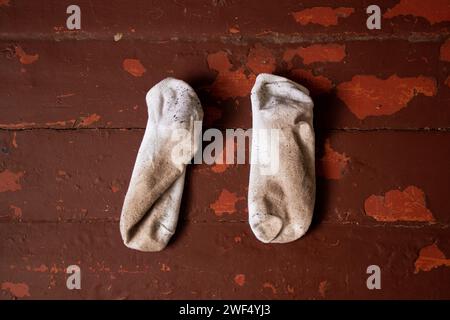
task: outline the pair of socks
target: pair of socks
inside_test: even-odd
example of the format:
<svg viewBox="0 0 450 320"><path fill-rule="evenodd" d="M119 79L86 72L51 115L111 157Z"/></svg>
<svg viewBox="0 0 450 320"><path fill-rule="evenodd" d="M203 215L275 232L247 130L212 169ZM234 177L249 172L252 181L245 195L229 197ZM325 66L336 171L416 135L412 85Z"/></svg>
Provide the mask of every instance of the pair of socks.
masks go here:
<svg viewBox="0 0 450 320"><path fill-rule="evenodd" d="M253 130L251 149L251 158L266 148L266 139L261 139L254 133L263 130L277 129L278 147L276 172L267 174L267 164L251 161L248 197L248 209L250 226L257 239L265 243L285 243L293 241L303 236L311 224L315 198L314 136L313 123L313 103L306 88L285 78L268 74L259 74L251 93ZM156 85L147 93L148 120L144 136L139 150L120 218L120 229L123 241L127 247L142 251L159 251L165 248L176 228L184 185L186 166L201 146L200 137L194 130L194 122L203 120L203 113L199 99L192 88L185 82L171 78L167 78ZM173 133L179 130L186 133L177 139ZM180 156L174 157L173 149L179 150Z"/></svg>

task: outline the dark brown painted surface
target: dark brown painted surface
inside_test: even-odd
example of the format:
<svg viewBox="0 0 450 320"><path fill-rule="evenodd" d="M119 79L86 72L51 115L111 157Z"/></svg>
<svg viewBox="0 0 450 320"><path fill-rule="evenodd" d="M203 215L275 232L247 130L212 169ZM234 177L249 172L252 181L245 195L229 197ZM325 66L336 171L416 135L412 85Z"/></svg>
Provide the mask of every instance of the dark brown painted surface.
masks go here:
<svg viewBox="0 0 450 320"><path fill-rule="evenodd" d="M381 31L367 31L365 7L373 2L361 1L292 1L139 1L77 1L82 11L82 31L65 31L65 1L0 1L0 211L0 299L75 298L194 298L328 299L333 298L450 298L450 205L448 201L450 174L450 86L449 1L379 0L383 16ZM117 228L121 207L146 121L145 92L163 77L172 76L187 80L198 92L205 111L205 128L250 128L251 122L249 91L259 72L271 72L289 77L309 87L315 100L317 199L313 226L303 239L287 245L265 245L254 239L247 222L248 165L197 165L189 166L178 231L166 250L160 253L140 253L124 248ZM77 263L82 269L82 290L69 291L65 285L65 267ZM382 290L368 290L366 268L374 263L382 269Z"/></svg>

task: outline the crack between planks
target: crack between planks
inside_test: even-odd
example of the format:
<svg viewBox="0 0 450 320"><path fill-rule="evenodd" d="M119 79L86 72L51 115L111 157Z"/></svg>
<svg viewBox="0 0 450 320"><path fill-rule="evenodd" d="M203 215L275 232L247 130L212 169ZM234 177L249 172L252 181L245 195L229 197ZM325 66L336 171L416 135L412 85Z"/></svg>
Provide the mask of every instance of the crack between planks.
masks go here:
<svg viewBox="0 0 450 320"><path fill-rule="evenodd" d="M420 224L420 222L389 223L391 222L381 223L377 222L371 223L363 223L356 221L323 221L312 226L313 230L321 225L338 226L352 226L366 228L370 227L381 228L393 228L416 229L423 229L423 228L444 230L450 228L450 224L442 223L430 223ZM106 223L117 224L121 221L118 219L66 219L57 221L51 220L18 221L0 221L0 224L13 225L24 225L47 224L79 224ZM219 220L215 221L203 220L191 220L187 219L181 221L181 224L185 223L200 224L221 224L225 223L236 224L249 224L248 220L241 219L231 220Z"/></svg>
<svg viewBox="0 0 450 320"><path fill-rule="evenodd" d="M373 132L382 131L415 132L450 132L450 127L440 127L436 128L424 127L412 127L404 128L386 127L364 128L349 127L335 128L326 128L316 127L315 130L337 131L346 132ZM0 131L10 132L31 131L68 131L144 131L146 127L98 127L86 128L68 127L64 128L46 127L20 128L5 128L0 127ZM238 129L242 129L246 130L251 128L241 128L233 127L227 128L221 127L217 127L214 129L225 130L230 129L234 130ZM204 130L209 129L213 127L205 127Z"/></svg>
<svg viewBox="0 0 450 320"><path fill-rule="evenodd" d="M372 35L361 33L353 33L349 32L331 34L327 33L297 34L299 33L289 34L274 32L268 32L262 35L246 36L224 36L218 35L193 37L184 37L176 36L164 38L158 38L144 35L132 34L125 34L120 41L143 41L151 43L159 44L171 42L186 43L204 43L214 41L218 41L225 44L244 45L254 42L273 44L319 43L324 42L371 41L402 40L412 42L440 42L445 40L450 36L450 32L440 31L441 32ZM114 37L115 33L108 33L82 32L67 32L59 34L41 33L18 33L0 32L0 41L30 41L34 40L45 41L53 41L57 42L74 40L79 41L110 41L115 43Z"/></svg>

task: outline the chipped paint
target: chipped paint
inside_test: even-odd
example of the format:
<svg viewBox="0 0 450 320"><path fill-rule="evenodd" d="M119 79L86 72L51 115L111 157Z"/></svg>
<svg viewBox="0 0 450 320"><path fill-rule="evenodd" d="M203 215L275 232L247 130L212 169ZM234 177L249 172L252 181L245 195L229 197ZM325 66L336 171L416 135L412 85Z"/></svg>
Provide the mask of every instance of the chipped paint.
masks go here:
<svg viewBox="0 0 450 320"><path fill-rule="evenodd" d="M236 25L231 27L228 30L228 32L232 34L236 34L240 33L240 31L239 26Z"/></svg>
<svg viewBox="0 0 450 320"><path fill-rule="evenodd" d="M162 262L160 270L163 272L170 272L171 270L171 269L167 264L163 263Z"/></svg>
<svg viewBox="0 0 450 320"><path fill-rule="evenodd" d="M337 86L337 95L347 106L352 113L359 119L364 119L369 116L374 116L391 115L406 107L409 102L420 93L426 96L434 96L437 91L436 79L424 76L400 78L395 74L386 79L380 79L371 75L357 75L353 77L351 81L342 83Z"/></svg>
<svg viewBox="0 0 450 320"><path fill-rule="evenodd" d="M21 177L23 177L24 173L25 172L13 172L7 169L1 172L0 173L0 192L5 192L9 191L14 192L22 189L20 182Z"/></svg>
<svg viewBox="0 0 450 320"><path fill-rule="evenodd" d="M337 180L343 177L348 165L350 158L344 153L340 153L334 150L331 146L330 140L328 138L325 143L324 152L323 157L319 160L318 173L319 175L324 177L328 179Z"/></svg>
<svg viewBox="0 0 450 320"><path fill-rule="evenodd" d="M243 287L246 281L246 276L243 274L237 274L234 278L234 282L239 286Z"/></svg>
<svg viewBox="0 0 450 320"><path fill-rule="evenodd" d="M346 18L350 16L355 10L354 8L344 7L335 8L327 7L314 7L291 13L297 23L303 25L312 24L316 24L327 27L337 25L340 18Z"/></svg>
<svg viewBox="0 0 450 320"><path fill-rule="evenodd" d="M13 147L17 149L18 148L17 137L17 133L15 132L13 132L12 142L11 143Z"/></svg>
<svg viewBox="0 0 450 320"><path fill-rule="evenodd" d="M345 58L346 54L346 46L338 44L314 44L314 45L292 49L288 49L284 52L283 56L283 60L288 64L288 68L292 68L292 62L294 57L298 56L303 59L303 63L307 65L318 62L341 62Z"/></svg>
<svg viewBox="0 0 450 320"><path fill-rule="evenodd" d="M415 263L415 269L414 273L418 274L417 273L421 271L426 272L430 271L433 269L438 268L443 266L450 267L450 259L447 259L445 255L438 247L435 243L425 247L420 250L419 255Z"/></svg>
<svg viewBox="0 0 450 320"><path fill-rule="evenodd" d="M146 69L138 59L124 59L123 62L123 69L135 77L140 77L147 71Z"/></svg>
<svg viewBox="0 0 450 320"><path fill-rule="evenodd" d="M265 73L274 73L276 66L276 62L275 58L272 53L269 49L257 43L253 48L250 49L247 59L247 66L254 74Z"/></svg>
<svg viewBox="0 0 450 320"><path fill-rule="evenodd" d="M28 54L19 46L15 46L14 48L16 57L19 59L20 63L25 65L32 64L38 60L39 59L39 55L37 54Z"/></svg>
<svg viewBox="0 0 450 320"><path fill-rule="evenodd" d="M209 68L218 72L217 76L210 88L212 94L216 97L224 99L248 96L255 81L256 77L253 73L248 76L243 72L245 71L244 67L236 68L238 69L232 71L233 67L228 57L228 54L224 51L220 51L209 55L208 54L207 61Z"/></svg>
<svg viewBox="0 0 450 320"><path fill-rule="evenodd" d="M274 295L277 294L277 290L275 286L271 283L270 282L266 282L263 284L263 288L268 289L270 289Z"/></svg>
<svg viewBox="0 0 450 320"><path fill-rule="evenodd" d="M389 191L383 196L372 195L368 198L366 200L364 204L365 213L378 221L386 222L405 221L430 222L435 221L432 212L426 207L424 191L415 186L407 186L404 191L394 190Z"/></svg>
<svg viewBox="0 0 450 320"><path fill-rule="evenodd" d="M327 93L331 91L333 87L332 81L328 78L322 75L315 75L312 70L302 69L292 69L291 74L295 79L299 83L303 85L309 89L312 95L318 95Z"/></svg>
<svg viewBox="0 0 450 320"><path fill-rule="evenodd" d="M219 197L214 203L210 205L210 207L214 212L215 215L220 217L221 216L225 214L232 214L236 212L236 205L237 201L241 200L241 198L237 197L236 193L231 192L225 189L223 189L219 196Z"/></svg>
<svg viewBox="0 0 450 320"><path fill-rule="evenodd" d="M440 50L440 60L445 61L450 61L450 40L447 40L441 45Z"/></svg>
<svg viewBox="0 0 450 320"><path fill-rule="evenodd" d="M114 180L111 184L110 188L113 193L115 193L119 191L120 191L121 187L118 181Z"/></svg>
<svg viewBox="0 0 450 320"><path fill-rule="evenodd" d="M29 287L26 283L21 283L3 282L1 285L1 289L4 290L9 291L14 297L21 298L28 297L30 296Z"/></svg>
<svg viewBox="0 0 450 320"><path fill-rule="evenodd" d="M260 73L274 73L276 66L276 62L275 58L270 50L260 44L257 44L249 50L245 65L236 68L232 65L227 52L221 51L207 55L207 61L209 68L219 73L210 88L211 92L214 96L222 99L226 99L240 97L245 97L249 95L252 87L256 79L256 75Z"/></svg>
<svg viewBox="0 0 450 320"><path fill-rule="evenodd" d="M324 298L325 298L327 292L329 287L329 284L327 280L326 280L319 282L319 286L318 291L321 297Z"/></svg>
<svg viewBox="0 0 450 320"><path fill-rule="evenodd" d="M84 117L80 117L80 121L78 122L78 126L81 127L86 127L91 125L99 121L101 117L99 115L94 113L94 114L89 115Z"/></svg>
<svg viewBox="0 0 450 320"><path fill-rule="evenodd" d="M426 19L432 25L437 23L449 21L450 19L450 1L446 0L434 0L430 3L422 0L400 0L400 2L393 7L387 10L383 16L383 17L388 19L400 16L408 16L421 17Z"/></svg>
<svg viewBox="0 0 450 320"><path fill-rule="evenodd" d="M12 217L15 219L20 219L22 216L22 210L21 208L14 205L10 205L10 209L12 210Z"/></svg>

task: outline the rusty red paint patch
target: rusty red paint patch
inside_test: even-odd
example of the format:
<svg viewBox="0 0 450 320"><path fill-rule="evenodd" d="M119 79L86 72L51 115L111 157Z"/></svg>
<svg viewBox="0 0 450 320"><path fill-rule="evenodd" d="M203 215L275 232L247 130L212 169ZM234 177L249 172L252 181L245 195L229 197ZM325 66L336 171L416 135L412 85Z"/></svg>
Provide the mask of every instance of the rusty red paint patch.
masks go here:
<svg viewBox="0 0 450 320"><path fill-rule="evenodd" d="M215 215L220 217L221 216L225 214L232 214L236 212L236 202L240 200L240 199L236 194L229 191L225 189L223 189L219 196L219 197L214 203L210 205L210 208L214 211Z"/></svg>
<svg viewBox="0 0 450 320"><path fill-rule="evenodd" d="M268 289L270 289L274 295L277 294L277 290L275 286L271 283L270 282L266 282L263 284L263 288Z"/></svg>
<svg viewBox="0 0 450 320"><path fill-rule="evenodd" d="M166 264L162 263L161 266L160 270L163 272L170 272L171 270L171 268Z"/></svg>
<svg viewBox="0 0 450 320"><path fill-rule="evenodd" d="M447 40L441 45L440 50L440 60L446 61L450 61L450 40Z"/></svg>
<svg viewBox="0 0 450 320"><path fill-rule="evenodd" d="M3 282L0 289L8 291L15 297L20 298L29 297L30 295L28 284L22 283Z"/></svg>
<svg viewBox="0 0 450 320"><path fill-rule="evenodd" d="M355 10L354 8L344 7L335 8L327 7L314 7L291 13L297 23L303 25L312 24L316 24L321 25L326 27L331 26L337 25L339 18L346 18L352 14Z"/></svg>
<svg viewBox="0 0 450 320"><path fill-rule="evenodd" d="M345 153L339 153L332 149L329 138L325 143L325 149L323 157L319 161L318 174L328 179L338 180L342 178L344 174L350 159Z"/></svg>
<svg viewBox="0 0 450 320"><path fill-rule="evenodd" d="M81 117L79 122L78 125L80 127L84 127L92 125L94 123L99 121L101 117L97 114L93 114L83 117Z"/></svg>
<svg viewBox="0 0 450 320"><path fill-rule="evenodd" d="M252 74L248 76L244 73L245 69L241 67L235 70L232 70L233 67L228 57L228 53L222 51L207 55L207 61L209 68L218 72L217 76L210 88L212 94L217 97L225 99L236 97L243 97L248 96L255 80L256 80L256 76Z"/></svg>
<svg viewBox="0 0 450 320"><path fill-rule="evenodd" d="M130 59L128 58L123 60L123 69L132 75L136 77L141 77L146 71L145 67L142 64L139 59Z"/></svg>
<svg viewBox="0 0 450 320"><path fill-rule="evenodd" d="M22 216L22 210L21 208L14 205L10 205L10 209L12 210L12 217L15 219L20 219Z"/></svg>
<svg viewBox="0 0 450 320"><path fill-rule="evenodd" d="M10 4L10 0L0 0L0 6L9 6Z"/></svg>
<svg viewBox="0 0 450 320"><path fill-rule="evenodd" d="M326 280L319 282L319 287L318 289L319 293L322 298L325 298L327 292L329 287L329 284L327 280Z"/></svg>
<svg viewBox="0 0 450 320"><path fill-rule="evenodd" d="M353 77L351 81L342 83L337 86L337 95L347 106L352 113L359 119L363 119L369 116L391 115L406 107L412 98L419 94L427 96L434 96L437 91L436 79L424 76L400 78L396 75L392 75L387 79L380 79L371 75L358 75Z"/></svg>
<svg viewBox="0 0 450 320"><path fill-rule="evenodd" d="M115 193L119 191L120 191L121 187L118 181L114 180L111 184L110 188L113 193Z"/></svg>
<svg viewBox="0 0 450 320"><path fill-rule="evenodd" d="M450 2L447 0L435 0L431 3L421 0L400 0L400 2L393 7L387 10L383 17L386 18L393 18L399 16L406 16L410 15L416 17L421 17L426 19L431 24L448 21L450 20Z"/></svg>
<svg viewBox="0 0 450 320"><path fill-rule="evenodd" d="M325 93L330 92L333 87L332 81L326 77L322 75L314 75L313 70L299 69L292 69L291 73L297 82L303 85L309 89L313 95L317 95Z"/></svg>
<svg viewBox="0 0 450 320"><path fill-rule="evenodd" d="M450 76L448 76L445 81L445 83L449 88L450 86Z"/></svg>
<svg viewBox="0 0 450 320"><path fill-rule="evenodd" d="M272 53L269 49L259 44L256 44L255 47L251 48L247 58L247 65L250 70L255 74L264 73L274 73L276 66L276 62L275 58Z"/></svg>
<svg viewBox="0 0 450 320"><path fill-rule="evenodd" d="M35 62L39 59L39 55L37 54L28 54L19 46L15 46L14 48L16 57L18 58L21 64L25 64L25 65L34 63Z"/></svg>
<svg viewBox="0 0 450 320"><path fill-rule="evenodd" d="M234 281L237 285L242 287L245 283L246 280L246 276L243 274L238 274L234 277Z"/></svg>
<svg viewBox="0 0 450 320"><path fill-rule="evenodd" d="M442 252L435 243L420 249L419 256L415 262L415 269L414 273L417 273L421 271L427 272L439 267L444 266L450 267L450 259L447 259L443 252Z"/></svg>
<svg viewBox="0 0 450 320"><path fill-rule="evenodd" d="M229 33L233 34L237 34L240 33L240 30L238 26L236 25L234 26L233 26L228 29Z"/></svg>
<svg viewBox="0 0 450 320"><path fill-rule="evenodd" d="M294 49L287 49L283 55L283 60L288 63L288 67L292 67L292 61L296 55L303 59L303 63L308 65L317 62L340 62L345 58L346 54L346 46L337 44L316 44L306 47L301 47Z"/></svg>
<svg viewBox="0 0 450 320"><path fill-rule="evenodd" d="M18 148L17 137L17 135L15 131L13 134L12 141L11 143L14 148Z"/></svg>
<svg viewBox="0 0 450 320"><path fill-rule="evenodd" d="M395 190L388 191L384 196L371 195L365 202L364 207L366 214L378 221L386 222L405 221L430 222L435 221L431 211L426 206L425 199L425 195L423 191L417 187L413 186L409 186L403 190L405 191Z"/></svg>
<svg viewBox="0 0 450 320"><path fill-rule="evenodd" d="M23 189L22 188L19 182L20 182L20 178L24 175L24 172L13 172L7 169L1 172L0 173L0 192L4 192L9 191L13 192L16 191Z"/></svg>

